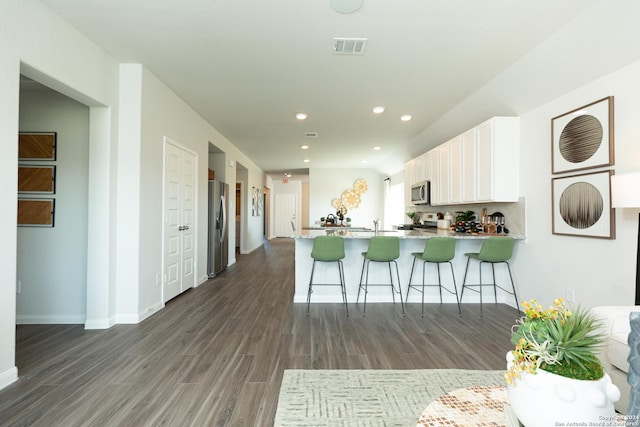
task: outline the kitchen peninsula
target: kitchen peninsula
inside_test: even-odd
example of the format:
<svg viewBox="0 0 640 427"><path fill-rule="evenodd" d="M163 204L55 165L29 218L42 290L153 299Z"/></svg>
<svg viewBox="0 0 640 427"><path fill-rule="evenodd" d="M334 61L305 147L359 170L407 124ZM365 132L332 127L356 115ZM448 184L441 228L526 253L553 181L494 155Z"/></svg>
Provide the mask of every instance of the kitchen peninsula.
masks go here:
<svg viewBox="0 0 640 427"><path fill-rule="evenodd" d="M310 229L300 231L295 237L295 286L294 303L306 303L309 279L313 261L310 256L314 237L330 234L343 236L345 245L345 257L343 261L348 303L355 303L357 295L363 261L362 252L366 252L371 236L397 236L400 240L400 257L397 261L402 289L403 299L406 295L409 277L413 260L412 252L422 252L428 239L437 236L450 236L456 238L456 256L452 262L459 294L461 289L467 258L464 254L470 252L478 252L483 241L491 235L472 235L468 233L454 233L447 230L406 230L380 231L376 234L373 230ZM342 299L339 286L318 286L313 289L311 303L341 303ZM316 263L314 282L321 283L338 283L337 267L330 263ZM389 269L385 263L371 263L369 273L369 284L389 283ZM393 302L392 295L389 287L369 287L367 303L384 302ZM517 288L518 276L518 246L526 237L511 234L517 240L514 255L510 262ZM437 283L437 271L435 265L426 265L425 284ZM440 303L438 288L425 288L425 302ZM498 285L508 283L508 275L505 268L498 267L495 272ZM469 269L469 283L478 283L478 274L477 263L473 262ZM469 292L464 295L463 303L472 303L479 302L479 295L475 292ZM451 284L450 268L441 268L442 284ZM513 305L513 296L498 292L498 301ZM421 263L416 265L413 283L421 283L422 270ZM489 288L485 288L483 296L485 302L494 301L493 291ZM408 303L420 303L420 292L410 292ZM456 303L454 295L443 292L443 303ZM486 265L483 269L483 283L491 280L490 268ZM360 302L364 301L361 294Z"/></svg>

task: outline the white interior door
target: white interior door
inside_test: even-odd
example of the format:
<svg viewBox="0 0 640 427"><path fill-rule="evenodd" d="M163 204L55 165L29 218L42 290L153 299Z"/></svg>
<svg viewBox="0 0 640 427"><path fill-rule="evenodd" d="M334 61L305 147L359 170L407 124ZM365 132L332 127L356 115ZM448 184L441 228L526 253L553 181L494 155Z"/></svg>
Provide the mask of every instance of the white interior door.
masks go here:
<svg viewBox="0 0 640 427"><path fill-rule="evenodd" d="M164 281L163 292L163 301L166 302L194 285L195 275L195 242L196 238L194 216L196 206L195 193L197 156L170 143L165 143L164 188L164 207L163 272Z"/></svg>
<svg viewBox="0 0 640 427"><path fill-rule="evenodd" d="M275 233L276 237L291 237L295 232L293 228L297 222L296 210L297 204L296 193L277 193L275 196L275 216L274 220L275 224Z"/></svg>

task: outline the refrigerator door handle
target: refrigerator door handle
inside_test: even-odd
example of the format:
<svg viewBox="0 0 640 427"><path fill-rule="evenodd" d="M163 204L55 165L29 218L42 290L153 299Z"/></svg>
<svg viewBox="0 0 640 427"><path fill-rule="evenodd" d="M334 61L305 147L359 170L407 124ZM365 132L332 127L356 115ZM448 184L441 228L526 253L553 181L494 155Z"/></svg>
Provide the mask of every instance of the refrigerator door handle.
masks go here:
<svg viewBox="0 0 640 427"><path fill-rule="evenodd" d="M221 196L220 200L221 200L220 221L222 225L220 236L220 242L222 243L224 239L226 226L226 220L225 222L226 216L226 209L224 201L224 196Z"/></svg>

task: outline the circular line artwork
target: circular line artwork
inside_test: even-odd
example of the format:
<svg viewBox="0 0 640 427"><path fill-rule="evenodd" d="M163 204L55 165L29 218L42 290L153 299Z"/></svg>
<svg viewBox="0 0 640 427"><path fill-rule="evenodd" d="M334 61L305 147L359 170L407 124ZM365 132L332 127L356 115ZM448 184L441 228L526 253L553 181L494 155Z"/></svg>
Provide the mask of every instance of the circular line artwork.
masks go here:
<svg viewBox="0 0 640 427"><path fill-rule="evenodd" d="M565 160L572 163L580 163L586 161L594 155L601 145L603 138L603 128L599 120L595 117L591 115L585 114L572 119L563 129L559 138L559 149L560 153Z"/></svg>
<svg viewBox="0 0 640 427"><path fill-rule="evenodd" d="M570 226L577 229L585 229L590 227L597 223L603 214L604 206L604 202L601 192L593 185L586 182L577 182L569 186L563 191L559 201L559 212L564 221Z"/></svg>

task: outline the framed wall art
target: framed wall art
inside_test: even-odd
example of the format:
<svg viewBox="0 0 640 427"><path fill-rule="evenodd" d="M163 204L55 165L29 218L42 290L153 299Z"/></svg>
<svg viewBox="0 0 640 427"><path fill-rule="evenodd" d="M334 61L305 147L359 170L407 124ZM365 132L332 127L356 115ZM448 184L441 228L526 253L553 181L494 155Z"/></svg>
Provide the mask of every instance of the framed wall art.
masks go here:
<svg viewBox="0 0 640 427"><path fill-rule="evenodd" d="M611 204L610 178L613 174L612 169L601 172L597 172L554 178L552 180L552 233L558 235L565 235L611 239L615 239L615 218Z"/></svg>
<svg viewBox="0 0 640 427"><path fill-rule="evenodd" d="M56 161L56 148L57 132L19 132L19 147L18 160L27 160L31 161L36 160L41 160Z"/></svg>
<svg viewBox="0 0 640 427"><path fill-rule="evenodd" d="M614 164L614 97L610 96L581 107L551 119L552 145L552 173L555 174L612 165Z"/></svg>
<svg viewBox="0 0 640 427"><path fill-rule="evenodd" d="M55 199L34 199L18 198L18 226L43 227L54 227Z"/></svg>
<svg viewBox="0 0 640 427"><path fill-rule="evenodd" d="M255 187L252 187L252 216L258 216L259 214L259 208L258 204L259 198L259 189Z"/></svg>
<svg viewBox="0 0 640 427"><path fill-rule="evenodd" d="M18 165L18 192L21 194L31 193L42 194L55 194L55 189L56 167L52 165L50 166L22 165Z"/></svg>

